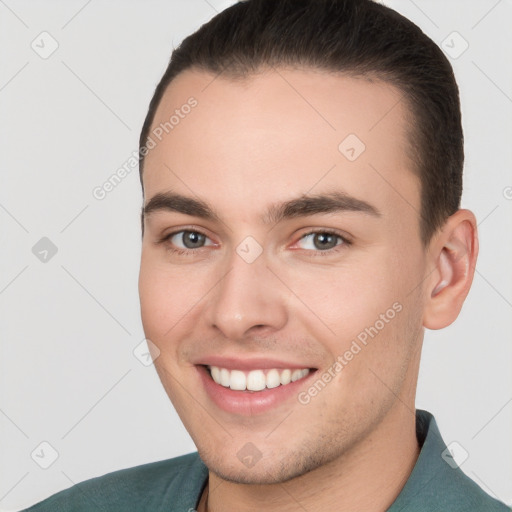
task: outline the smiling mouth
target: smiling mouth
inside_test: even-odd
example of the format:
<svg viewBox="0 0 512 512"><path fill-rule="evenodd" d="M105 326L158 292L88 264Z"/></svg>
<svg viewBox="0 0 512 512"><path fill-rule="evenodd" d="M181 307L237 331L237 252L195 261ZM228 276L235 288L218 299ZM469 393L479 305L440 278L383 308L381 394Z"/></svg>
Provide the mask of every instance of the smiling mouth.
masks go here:
<svg viewBox="0 0 512 512"><path fill-rule="evenodd" d="M297 381L306 377L315 369L310 368L296 369L257 369L249 371L233 370L210 365L206 367L214 382L226 388L238 391L243 391L256 392L288 385L293 382Z"/></svg>

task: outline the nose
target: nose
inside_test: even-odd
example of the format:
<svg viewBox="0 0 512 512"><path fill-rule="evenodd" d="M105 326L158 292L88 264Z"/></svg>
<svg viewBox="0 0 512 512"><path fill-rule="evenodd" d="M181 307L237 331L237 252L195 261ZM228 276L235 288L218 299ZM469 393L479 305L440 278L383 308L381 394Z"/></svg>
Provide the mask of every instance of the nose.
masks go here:
<svg viewBox="0 0 512 512"><path fill-rule="evenodd" d="M205 312L206 320L210 326L221 331L225 338L237 341L242 340L248 336L251 330L256 331L260 334L265 331L273 332L283 328L287 321L286 298L286 290L268 267L263 253L255 261L248 263L234 251L230 259L228 269L213 290Z"/></svg>

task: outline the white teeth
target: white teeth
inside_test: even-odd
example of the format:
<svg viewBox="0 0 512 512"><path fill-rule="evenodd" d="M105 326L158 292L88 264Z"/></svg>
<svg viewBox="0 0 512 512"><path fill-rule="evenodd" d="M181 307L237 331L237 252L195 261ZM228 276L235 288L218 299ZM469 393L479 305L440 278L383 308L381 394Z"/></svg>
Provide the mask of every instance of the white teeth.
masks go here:
<svg viewBox="0 0 512 512"><path fill-rule="evenodd" d="M237 370L232 370L230 376L230 380L229 387L234 390L238 390L242 391L246 389L247 380L244 372Z"/></svg>
<svg viewBox="0 0 512 512"><path fill-rule="evenodd" d="M266 378L264 373L260 370L255 370L248 373L247 379L247 389L251 391L259 391L266 388Z"/></svg>
<svg viewBox="0 0 512 512"><path fill-rule="evenodd" d="M281 384L278 370L274 369L272 369L267 373L266 378L266 387L269 388L274 388L280 385Z"/></svg>
<svg viewBox="0 0 512 512"><path fill-rule="evenodd" d="M281 372L280 379L281 384L284 385L289 384L291 381L291 370L287 369Z"/></svg>
<svg viewBox="0 0 512 512"><path fill-rule="evenodd" d="M212 367L210 368L212 377L215 382L221 382L221 378L220 377L221 373L219 368L217 367Z"/></svg>
<svg viewBox="0 0 512 512"><path fill-rule="evenodd" d="M209 366L209 368L212 378L216 383L234 390L242 391L246 390L253 391L260 391L266 388L270 389L296 381L308 375L310 371L309 369L297 369L293 370L289 369L271 369L266 371L262 370L253 370L246 373L240 370L230 370L213 366Z"/></svg>
<svg viewBox="0 0 512 512"><path fill-rule="evenodd" d="M222 386L229 387L230 383L230 374L229 370L223 368L223 369L220 370L220 380L218 383L222 385Z"/></svg>
<svg viewBox="0 0 512 512"><path fill-rule="evenodd" d="M291 381L293 382L301 378L302 376L302 371L298 369L297 369L293 371L291 375Z"/></svg>

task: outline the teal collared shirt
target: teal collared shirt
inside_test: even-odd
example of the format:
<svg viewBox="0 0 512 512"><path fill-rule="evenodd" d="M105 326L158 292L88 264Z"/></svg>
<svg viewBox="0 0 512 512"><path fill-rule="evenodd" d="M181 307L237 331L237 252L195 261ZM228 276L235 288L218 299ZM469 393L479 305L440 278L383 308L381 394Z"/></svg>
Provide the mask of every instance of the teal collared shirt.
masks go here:
<svg viewBox="0 0 512 512"><path fill-rule="evenodd" d="M50 497L26 510L32 512L136 512L185 512L195 509L208 479L208 470L197 453L117 471L79 483ZM511 512L509 508L487 495L479 486L463 473L451 459L433 416L426 411L416 410L417 439L422 449L409 478L388 512Z"/></svg>

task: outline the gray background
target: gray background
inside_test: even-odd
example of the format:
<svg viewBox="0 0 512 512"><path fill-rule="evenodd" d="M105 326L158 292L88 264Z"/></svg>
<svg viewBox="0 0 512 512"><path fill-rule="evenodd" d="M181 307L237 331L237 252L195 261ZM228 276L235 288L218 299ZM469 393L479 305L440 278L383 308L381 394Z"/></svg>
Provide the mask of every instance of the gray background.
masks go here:
<svg viewBox="0 0 512 512"><path fill-rule="evenodd" d="M82 480L115 470L194 451L194 446L162 389L152 365L144 366L144 344L134 353L143 340L137 292L140 234L139 214L141 198L137 167L103 200L96 200L91 193L132 157L150 97L165 68L173 45L230 3L210 0L90 1L47 2L0 0L0 34L3 59L0 68L0 145L2 184L0 191L1 250L0 299L1 315L0 382L0 511L17 510ZM478 217L481 249L473 287L457 323L441 331L427 331L416 404L435 413L446 443L457 442L469 455L460 467L489 493L512 505L512 397L511 346L512 278L512 200L511 149L512 131L511 0L447 1L384 1L408 17L449 51L461 89L466 142L466 176L463 206L472 209ZM47 237L59 251L54 255L42 237ZM46 55L56 40L58 47L52 55ZM463 54L464 42L455 31L470 45Z"/></svg>

